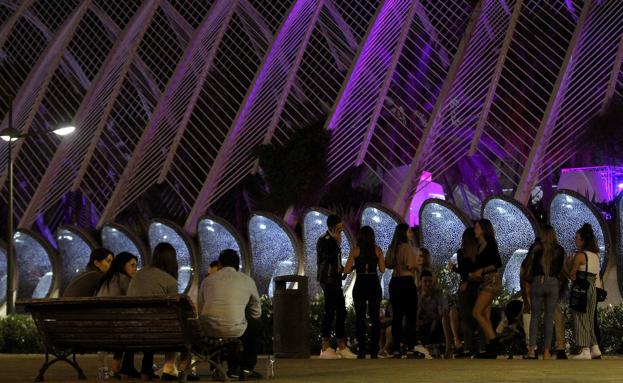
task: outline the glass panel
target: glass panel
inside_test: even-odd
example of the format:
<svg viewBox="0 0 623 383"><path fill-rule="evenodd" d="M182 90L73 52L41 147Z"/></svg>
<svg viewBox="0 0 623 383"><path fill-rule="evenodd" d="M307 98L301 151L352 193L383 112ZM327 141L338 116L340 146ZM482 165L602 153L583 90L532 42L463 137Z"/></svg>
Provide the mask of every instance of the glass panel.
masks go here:
<svg viewBox="0 0 623 383"><path fill-rule="evenodd" d="M202 262L201 278L207 277L208 268L210 263L217 260L221 251L227 249L233 249L237 251L240 257L240 270L243 271L244 267L244 256L241 252L241 247L234 233L229 230L226 226L210 218L201 219L198 225L198 235L200 248L201 252Z"/></svg>
<svg viewBox="0 0 623 383"><path fill-rule="evenodd" d="M134 255L138 258L138 269L143 268L142 256L138 246L133 239L121 230L111 226L105 226L102 230L102 243L104 247L112 251L116 255L122 252L128 252Z"/></svg>
<svg viewBox="0 0 623 383"><path fill-rule="evenodd" d="M420 228L422 236L422 247L427 248L430 252L433 266L437 268L446 266L448 261L453 257L461 246L461 236L466 227L465 223L461 219L453 210L442 204L435 202L427 202L422 207L420 214Z"/></svg>
<svg viewBox="0 0 623 383"><path fill-rule="evenodd" d="M36 239L27 233L19 231L15 233L14 238L16 262L18 276L17 299L42 298L49 296L53 275L52 264L50 260L50 255L44 246Z"/></svg>
<svg viewBox="0 0 623 383"><path fill-rule="evenodd" d="M258 287L259 294L267 294L272 297L273 289L273 285L272 281L275 276L297 274L297 257L293 241L283 227L271 218L259 215L255 215L250 219L249 226L249 235L253 264L253 275Z"/></svg>
<svg viewBox="0 0 623 383"><path fill-rule="evenodd" d="M576 249L575 242L575 233L584 223L588 223L592 225L596 238L599 251L600 264L603 272L605 266L606 256L606 252L604 235L600 221L593 211L586 202L572 195L562 192L555 195L550 206L550 223L555 229L559 241L567 254L573 253Z"/></svg>
<svg viewBox="0 0 623 383"><path fill-rule="evenodd" d="M91 245L85 241L81 235L67 228L60 228L57 232L57 238L58 246L61 262L61 291L64 291L65 288L73 278L85 270L89 260L92 249Z"/></svg>

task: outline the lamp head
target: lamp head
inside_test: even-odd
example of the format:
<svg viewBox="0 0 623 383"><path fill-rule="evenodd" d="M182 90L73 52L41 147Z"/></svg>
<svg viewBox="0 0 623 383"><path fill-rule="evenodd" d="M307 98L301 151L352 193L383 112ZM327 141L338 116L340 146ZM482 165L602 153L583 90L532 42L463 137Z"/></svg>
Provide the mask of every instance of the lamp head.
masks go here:
<svg viewBox="0 0 623 383"><path fill-rule="evenodd" d="M65 136L70 134L74 132L76 128L73 124L62 124L57 128L53 130L53 133L60 136Z"/></svg>
<svg viewBox="0 0 623 383"><path fill-rule="evenodd" d="M0 138L8 143L9 141L13 142L20 138L21 136L20 132L13 128L6 128L1 131L0 132Z"/></svg>

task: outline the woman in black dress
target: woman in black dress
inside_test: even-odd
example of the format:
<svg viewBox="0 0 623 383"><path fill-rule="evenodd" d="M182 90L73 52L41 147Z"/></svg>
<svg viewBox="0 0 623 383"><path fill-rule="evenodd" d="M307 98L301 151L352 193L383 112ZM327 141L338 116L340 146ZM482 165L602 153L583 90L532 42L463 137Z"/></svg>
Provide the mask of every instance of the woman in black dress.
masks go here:
<svg viewBox="0 0 623 383"><path fill-rule="evenodd" d="M380 319L379 315L382 293L378 271L382 274L385 270L384 256L380 247L376 245L374 231L370 226L363 226L359 231L357 238L357 246L351 250L344 271L349 274L353 267L356 271L356 279L353 291L353 297L356 314L356 328L358 343L358 359L365 359L366 339L365 333L366 325L366 306L371 322L371 332L370 337L371 341L370 352L371 358L376 359L378 354L380 331Z"/></svg>

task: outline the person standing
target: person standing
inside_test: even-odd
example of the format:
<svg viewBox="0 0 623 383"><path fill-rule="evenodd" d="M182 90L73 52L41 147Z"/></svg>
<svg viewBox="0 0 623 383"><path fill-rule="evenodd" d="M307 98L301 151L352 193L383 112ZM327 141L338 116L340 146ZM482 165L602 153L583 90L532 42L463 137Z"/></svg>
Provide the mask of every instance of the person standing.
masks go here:
<svg viewBox="0 0 623 383"><path fill-rule="evenodd" d="M492 223L486 219L479 219L474 226L474 231L479 245L476 257L475 271L469 273L468 278L481 281L477 298L472 313L473 317L478 323L482 329L486 344L486 352L477 355L478 358L491 359L495 359L499 351L499 343L490 318L491 307L493 300L502 292L502 279L498 270L502 265L494 230Z"/></svg>
<svg viewBox="0 0 623 383"><path fill-rule="evenodd" d="M380 305L382 294L378 271L382 273L386 270L382 250L376 245L374 231L370 226L363 226L359 231L357 238L357 246L351 250L345 268L345 273L349 274L354 264L357 277L355 283L353 294L356 316L356 326L358 345L358 359L364 359L366 347L366 307L371 324L370 338L371 340L370 355L372 359L378 359L380 331Z"/></svg>
<svg viewBox="0 0 623 383"><path fill-rule="evenodd" d="M537 337L538 324L542 313L544 314L544 336L543 359L552 359L550 350L551 346L554 321L554 316L560 293L560 281L563 270L564 258L564 250L557 240L556 234L552 226L547 225L542 228L540 237L531 250L528 257L530 261L526 275L526 282L530 284L530 297L531 317L530 321L528 359L536 359Z"/></svg>
<svg viewBox="0 0 623 383"><path fill-rule="evenodd" d="M393 357L400 358L403 353L401 342L405 345L408 351L412 351L415 344L415 333L418 295L415 283L416 257L415 249L411 244L413 234L407 224L398 224L395 229L392 241L387 252L385 262L386 267L393 268L393 272L389 287L390 301L393 309L392 328L393 345L392 349ZM403 334L403 320L407 322Z"/></svg>
<svg viewBox="0 0 623 383"><path fill-rule="evenodd" d="M322 342L322 348L320 354L320 359L355 359L357 356L349 350L346 344L345 329L346 311L344 294L342 288L342 282L343 268L341 262L341 233L343 229L340 217L332 213L327 219L327 232L320 237L317 242L317 279L323 291L325 311L321 326ZM338 345L337 350L330 347L330 338L334 317L335 319L335 331Z"/></svg>
<svg viewBox="0 0 623 383"><path fill-rule="evenodd" d="M578 250L574 257L570 275L570 280L583 279L588 281L586 312L573 311L574 315L574 329L575 343L582 348L580 354L576 355L573 359L596 359L601 358L601 352L599 348L595 330L595 312L597 303L596 294L596 285L600 284L599 278L600 264L598 253L599 251L595 235L592 226L586 222L576 233L575 240L576 246Z"/></svg>

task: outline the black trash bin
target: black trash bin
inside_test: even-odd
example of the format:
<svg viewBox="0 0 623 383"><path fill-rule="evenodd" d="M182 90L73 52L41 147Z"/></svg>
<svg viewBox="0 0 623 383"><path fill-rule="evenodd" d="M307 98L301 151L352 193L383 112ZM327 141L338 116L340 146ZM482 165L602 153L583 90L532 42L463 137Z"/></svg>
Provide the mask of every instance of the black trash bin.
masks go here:
<svg viewBox="0 0 623 383"><path fill-rule="evenodd" d="M297 275L283 275L274 278L273 309L273 330L274 342L273 347L275 356L285 358L309 358L310 354L310 335L309 312L308 283L308 277Z"/></svg>

